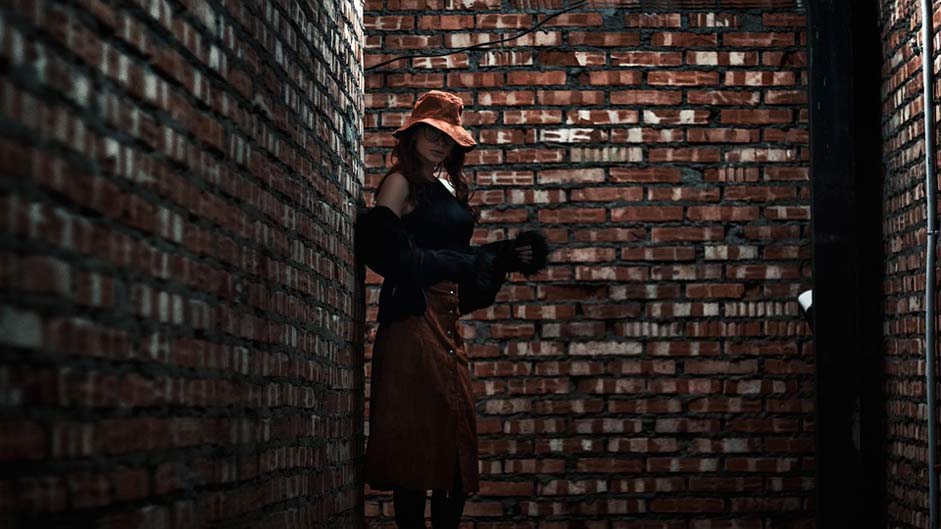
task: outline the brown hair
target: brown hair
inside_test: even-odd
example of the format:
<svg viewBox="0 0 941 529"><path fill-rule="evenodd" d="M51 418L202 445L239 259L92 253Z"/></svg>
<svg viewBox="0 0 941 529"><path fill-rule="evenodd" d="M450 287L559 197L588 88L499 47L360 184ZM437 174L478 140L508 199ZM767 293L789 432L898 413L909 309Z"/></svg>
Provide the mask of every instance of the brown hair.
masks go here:
<svg viewBox="0 0 941 529"><path fill-rule="evenodd" d="M392 151L393 165L383 176L376 188L376 194L388 175L398 171L407 179L409 186L409 202L417 203L422 197L422 187L414 185L424 181L418 176L420 167L415 146L417 133L419 128L428 125L421 123L404 131L400 137L395 137L395 144ZM456 196L459 200L473 215L476 224L479 220L479 211L470 205L470 200L473 194L463 174L463 170L467 151L459 145L455 145L449 154L441 163L447 173L449 182L454 186Z"/></svg>

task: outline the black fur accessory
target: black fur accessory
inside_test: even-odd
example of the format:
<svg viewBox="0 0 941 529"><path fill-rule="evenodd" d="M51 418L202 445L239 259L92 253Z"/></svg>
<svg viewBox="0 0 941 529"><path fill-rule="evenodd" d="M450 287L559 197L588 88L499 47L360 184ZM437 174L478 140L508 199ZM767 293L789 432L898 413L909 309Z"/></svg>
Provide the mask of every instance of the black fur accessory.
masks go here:
<svg viewBox="0 0 941 529"><path fill-rule="evenodd" d="M547 267L547 260L550 250L546 237L541 231L531 230L527 230L517 235L514 241L514 247L518 248L529 245L532 249L532 260L528 263L518 261L519 271L528 276L534 275ZM514 258L516 258L515 251Z"/></svg>
<svg viewBox="0 0 941 529"><path fill-rule="evenodd" d="M482 245L483 248L497 255L496 264L498 269L508 272L521 272L528 276L534 275L547 267L547 260L550 249L546 237L540 230L528 230L520 233L513 239L493 242ZM532 249L532 259L528 262L521 260L517 253L517 249L525 247L529 245Z"/></svg>

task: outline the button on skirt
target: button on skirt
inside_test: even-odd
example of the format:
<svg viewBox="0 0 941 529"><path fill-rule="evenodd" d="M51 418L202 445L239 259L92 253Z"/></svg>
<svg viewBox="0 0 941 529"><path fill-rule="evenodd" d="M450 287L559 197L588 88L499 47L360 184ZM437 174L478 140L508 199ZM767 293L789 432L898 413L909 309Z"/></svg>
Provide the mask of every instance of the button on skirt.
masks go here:
<svg viewBox="0 0 941 529"><path fill-rule="evenodd" d="M428 310L422 315L379 324L373 346L369 412L369 428L365 460L365 481L375 490L391 490L393 486L422 490L452 490L452 483L459 482L466 493L479 491L478 452L475 408L465 347L458 331L458 284L451 281L442 281L425 289Z"/></svg>

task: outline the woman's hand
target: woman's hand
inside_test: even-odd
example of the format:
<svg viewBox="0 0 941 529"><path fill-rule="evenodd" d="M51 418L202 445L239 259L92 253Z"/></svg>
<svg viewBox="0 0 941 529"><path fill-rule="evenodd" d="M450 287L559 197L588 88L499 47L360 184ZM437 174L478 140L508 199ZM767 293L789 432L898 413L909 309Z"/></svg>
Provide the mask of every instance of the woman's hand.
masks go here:
<svg viewBox="0 0 941 529"><path fill-rule="evenodd" d="M546 267L549 248L545 237L540 231L529 230L519 233L514 239L497 241L483 245L483 248L494 253L497 257L497 267L508 272L521 272L527 275L533 275Z"/></svg>
<svg viewBox="0 0 941 529"><path fill-rule="evenodd" d="M533 251L532 244L528 244L516 248L517 257L519 261L525 264L530 264L533 259Z"/></svg>

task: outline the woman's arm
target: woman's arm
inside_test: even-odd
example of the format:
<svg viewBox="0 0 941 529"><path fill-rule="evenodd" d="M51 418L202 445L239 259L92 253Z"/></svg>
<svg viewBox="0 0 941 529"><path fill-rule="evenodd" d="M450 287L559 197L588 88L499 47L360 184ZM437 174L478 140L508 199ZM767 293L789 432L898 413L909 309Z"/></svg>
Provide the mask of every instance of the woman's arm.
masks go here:
<svg viewBox="0 0 941 529"><path fill-rule="evenodd" d="M355 226L355 236L354 249L358 258L377 273L385 278L411 282L424 288L442 280L449 280L467 284L472 288L491 288L493 272L497 258L493 253L470 250L426 249L416 246L400 218L408 193L408 183L400 173L392 173L385 178L377 193L375 206L358 214Z"/></svg>
<svg viewBox="0 0 941 529"><path fill-rule="evenodd" d="M517 235L514 239L498 241L471 248L477 251L488 251L497 255L493 277L488 288L473 288L472 286L459 283L459 309L462 315L494 304L496 296L506 279L506 274L511 271L519 271L526 275L532 275L546 267L549 250L548 242L543 234L538 231L528 230Z"/></svg>
<svg viewBox="0 0 941 529"><path fill-rule="evenodd" d="M539 257L534 260L532 240L505 240L459 250L435 250L419 248L412 240L400 219L408 194L408 183L402 174L392 173L383 180L376 195L376 206L359 214L355 226L355 251L358 258L381 276L415 284L423 288L443 280L452 280L459 284L462 314L491 305L510 271L534 272L526 269L533 266L544 267L545 248L535 247L542 252L543 263L538 263ZM546 246L540 234L541 243Z"/></svg>
<svg viewBox="0 0 941 529"><path fill-rule="evenodd" d="M385 278L412 282L424 288L443 280L474 284L485 282L495 264L496 256L489 252L479 252L471 250L427 249L416 246L400 219L390 207L377 205L370 209L359 213L355 227L355 251L358 258L377 273Z"/></svg>
<svg viewBox="0 0 941 529"><path fill-rule="evenodd" d="M387 207L401 218L405 203L409 195L409 189L407 179L400 173L396 172L388 175L380 182L375 199L376 205L382 205Z"/></svg>

